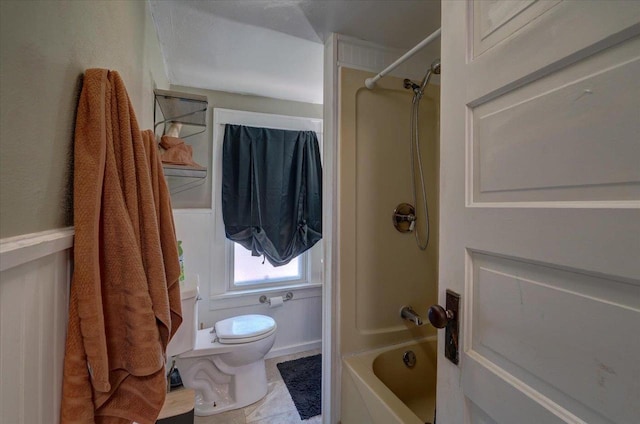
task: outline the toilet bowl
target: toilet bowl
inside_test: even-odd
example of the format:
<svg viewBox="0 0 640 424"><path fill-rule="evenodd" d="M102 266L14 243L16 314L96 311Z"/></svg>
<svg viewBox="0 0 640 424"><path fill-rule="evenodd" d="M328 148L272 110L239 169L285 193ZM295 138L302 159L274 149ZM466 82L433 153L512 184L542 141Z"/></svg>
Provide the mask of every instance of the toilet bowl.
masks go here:
<svg viewBox="0 0 640 424"><path fill-rule="evenodd" d="M213 327L197 330L197 289L185 288L182 293L183 323L167 348L167 354L174 356L184 385L196 391L195 415L206 416L244 407L259 400L266 395L268 388L264 357L274 345L277 325L272 318L264 315L242 315L218 321Z"/></svg>

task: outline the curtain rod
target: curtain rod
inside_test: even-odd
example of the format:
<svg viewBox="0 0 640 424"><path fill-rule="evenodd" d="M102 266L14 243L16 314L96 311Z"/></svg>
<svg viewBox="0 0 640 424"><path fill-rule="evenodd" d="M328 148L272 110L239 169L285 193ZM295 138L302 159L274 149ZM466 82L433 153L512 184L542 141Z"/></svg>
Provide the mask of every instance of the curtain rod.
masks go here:
<svg viewBox="0 0 640 424"><path fill-rule="evenodd" d="M441 28L439 28L423 40L378 74L372 78L367 78L365 81L365 86L370 89L374 88L378 80L393 70L402 63L411 57L428 44L429 44L441 35Z"/></svg>

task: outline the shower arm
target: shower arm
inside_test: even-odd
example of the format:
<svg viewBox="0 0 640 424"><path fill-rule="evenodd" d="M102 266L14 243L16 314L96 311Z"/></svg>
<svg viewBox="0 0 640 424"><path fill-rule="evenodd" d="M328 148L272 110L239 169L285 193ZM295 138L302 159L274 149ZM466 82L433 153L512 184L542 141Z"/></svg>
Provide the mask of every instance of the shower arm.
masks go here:
<svg viewBox="0 0 640 424"><path fill-rule="evenodd" d="M367 78L365 81L365 86L369 89L373 89L375 86L377 81L381 78L389 73L405 61L411 57L424 47L432 42L441 35L441 28L439 28L431 34L407 52L373 78Z"/></svg>

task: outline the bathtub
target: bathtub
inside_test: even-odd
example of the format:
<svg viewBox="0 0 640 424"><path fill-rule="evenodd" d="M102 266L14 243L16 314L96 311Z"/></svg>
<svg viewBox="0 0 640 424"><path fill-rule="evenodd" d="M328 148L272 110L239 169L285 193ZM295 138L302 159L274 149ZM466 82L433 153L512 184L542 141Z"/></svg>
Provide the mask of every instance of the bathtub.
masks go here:
<svg viewBox="0 0 640 424"><path fill-rule="evenodd" d="M435 410L437 341L436 337L430 337L417 342L413 341L343 358L341 409L341 424L416 424L433 423ZM403 355L408 350L414 351L416 359L414 368L409 368L404 364Z"/></svg>

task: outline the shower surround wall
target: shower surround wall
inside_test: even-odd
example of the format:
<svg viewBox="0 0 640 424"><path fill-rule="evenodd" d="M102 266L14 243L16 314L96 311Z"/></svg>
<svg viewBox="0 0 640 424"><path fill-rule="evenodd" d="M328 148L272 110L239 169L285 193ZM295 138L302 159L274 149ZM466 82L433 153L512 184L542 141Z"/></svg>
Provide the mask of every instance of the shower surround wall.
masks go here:
<svg viewBox="0 0 640 424"><path fill-rule="evenodd" d="M340 348L342 356L435 334L435 330L426 319L428 306L437 303L438 201L439 147L439 86L430 85L420 103L420 137L427 196L429 203L430 242L425 252L418 249L413 233L398 233L391 222L392 211L402 202L413 203L410 151L410 122L412 91L404 89L402 78L384 77L373 91L366 89L363 82L374 73L340 67L340 86L339 143L339 238ZM421 328L399 318L402 305L411 305L426 321ZM417 211L420 231L424 231L424 211L418 199ZM419 178L416 183L420 193Z"/></svg>

